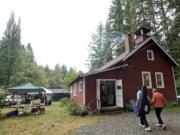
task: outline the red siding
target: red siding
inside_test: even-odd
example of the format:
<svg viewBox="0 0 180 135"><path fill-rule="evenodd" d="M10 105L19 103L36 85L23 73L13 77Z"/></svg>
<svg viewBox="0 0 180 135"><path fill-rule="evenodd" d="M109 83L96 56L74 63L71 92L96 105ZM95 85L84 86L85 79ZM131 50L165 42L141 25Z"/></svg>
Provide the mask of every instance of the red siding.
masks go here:
<svg viewBox="0 0 180 135"><path fill-rule="evenodd" d="M77 85L76 96L74 96L74 86L73 87L72 93L70 93L70 98L74 100L78 105L82 106L83 104L83 91L80 92L79 89L79 82L83 80L78 80L78 81L74 83L73 85L76 83Z"/></svg>
<svg viewBox="0 0 180 135"><path fill-rule="evenodd" d="M91 106L91 109L96 109L96 79L123 79L126 73L126 70L122 70L124 69L120 70L119 69L117 70L109 71L105 73L95 74L97 75L87 76L86 79L86 106L87 104L90 108Z"/></svg>
<svg viewBox="0 0 180 135"><path fill-rule="evenodd" d="M123 92L124 104L128 104L130 99L132 99L136 97L136 89L142 85L142 77L141 75L142 71L147 71L151 72L152 87L156 88L155 73L156 72L162 72L164 77L165 88L163 89L159 89L165 96L168 101L176 100L176 96L174 82L173 77L171 65L172 67L172 65L165 54L156 46L152 45L148 47L148 44L147 44L130 58L125 62L130 66L124 68L118 69L111 71L106 72L88 76L86 78L86 105L90 106L92 109L96 109L96 79L122 79L123 83ZM147 49L153 50L155 59L154 61L148 61L147 58ZM151 90L149 90L149 96L151 96Z"/></svg>

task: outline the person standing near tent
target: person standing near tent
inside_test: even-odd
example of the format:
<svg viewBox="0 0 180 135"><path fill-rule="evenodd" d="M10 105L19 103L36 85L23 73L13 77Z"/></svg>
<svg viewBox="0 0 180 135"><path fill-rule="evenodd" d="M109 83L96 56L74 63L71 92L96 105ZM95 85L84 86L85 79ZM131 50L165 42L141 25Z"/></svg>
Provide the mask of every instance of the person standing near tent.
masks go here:
<svg viewBox="0 0 180 135"><path fill-rule="evenodd" d="M140 124L140 126L145 128L145 131L152 131L150 127L146 118L146 114L150 113L149 112L150 106L150 102L147 95L147 90L146 85L145 87L144 85L142 90L138 90L137 93L137 106L139 110Z"/></svg>
<svg viewBox="0 0 180 135"><path fill-rule="evenodd" d="M163 94L159 92L158 91L158 90L154 88L153 87L152 92L153 93L151 103L153 106L154 107L156 116L157 116L158 122L156 125L162 127L165 131L166 127L161 118L161 113L163 109L166 105L166 100Z"/></svg>

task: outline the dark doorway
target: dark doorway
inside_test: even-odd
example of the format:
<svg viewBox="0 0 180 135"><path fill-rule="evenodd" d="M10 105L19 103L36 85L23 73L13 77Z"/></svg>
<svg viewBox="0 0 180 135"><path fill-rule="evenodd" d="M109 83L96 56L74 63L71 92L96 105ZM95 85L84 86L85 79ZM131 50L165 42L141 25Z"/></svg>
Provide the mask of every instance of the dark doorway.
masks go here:
<svg viewBox="0 0 180 135"><path fill-rule="evenodd" d="M116 99L115 92L115 81L100 81L100 93L101 107L107 107L114 106L116 105L115 101L116 101L115 97Z"/></svg>

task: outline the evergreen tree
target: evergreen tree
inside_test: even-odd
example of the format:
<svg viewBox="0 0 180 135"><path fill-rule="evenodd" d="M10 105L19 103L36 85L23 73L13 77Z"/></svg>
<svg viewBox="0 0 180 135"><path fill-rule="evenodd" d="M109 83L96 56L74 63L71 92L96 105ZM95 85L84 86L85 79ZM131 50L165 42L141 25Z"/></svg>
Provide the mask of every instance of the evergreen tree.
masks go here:
<svg viewBox="0 0 180 135"><path fill-rule="evenodd" d="M70 69L67 73L66 77L64 79L64 88L67 89L68 89L68 87L69 83L70 83L80 75L83 73L80 71L78 72L74 69L70 67Z"/></svg>
<svg viewBox="0 0 180 135"><path fill-rule="evenodd" d="M108 21L106 23L105 30L103 36L104 34L103 39L103 52L102 50L103 56L103 64L104 64L110 61L110 59L111 61L113 57L112 52L112 39L113 35L112 34L110 25Z"/></svg>
<svg viewBox="0 0 180 135"><path fill-rule="evenodd" d="M47 86L47 84L46 73L44 72L42 67L37 65L34 60L34 57L33 50L30 44L28 44L27 48L22 45L21 42L21 37L20 18L17 24L16 22L14 13L12 12L10 16L10 18L7 24L7 27L4 33L4 35L0 44L0 86L8 87L28 82L31 82L38 85Z"/></svg>
<svg viewBox="0 0 180 135"><path fill-rule="evenodd" d="M34 61L35 63L33 50L30 43L28 43L27 46L27 54L28 52L31 58L31 62L33 62L34 64Z"/></svg>
<svg viewBox="0 0 180 135"><path fill-rule="evenodd" d="M175 10L174 15L175 13L175 17L173 23L172 21L172 25L169 33L166 40L167 40L168 48L171 54L178 64L180 65L180 1L178 0L169 0L170 4L169 3L169 8ZM180 67L176 67L175 70L176 85L177 85L178 94L180 94Z"/></svg>
<svg viewBox="0 0 180 135"><path fill-rule="evenodd" d="M110 25L112 28L112 34L115 35L119 32L124 32L124 21L123 23L124 18L124 14L122 4L123 0L112 0L112 4L110 8L109 16L107 17L109 17Z"/></svg>
<svg viewBox="0 0 180 135"><path fill-rule="evenodd" d="M0 70L1 70L0 73L1 79L0 81L1 85L9 85L10 81L10 76L14 74L14 67L16 63L19 52L18 52L21 45L21 35L20 22L20 18L17 24L15 21L15 16L13 12L12 12L9 20L7 24L7 27L4 33L1 44L1 48L0 52L1 56L0 63L2 64Z"/></svg>
<svg viewBox="0 0 180 135"><path fill-rule="evenodd" d="M99 68L103 65L103 43L104 29L102 24L101 22L97 29L96 33L92 35L92 40L89 45L89 64L88 62L90 70L91 71L93 71Z"/></svg>
<svg viewBox="0 0 180 135"><path fill-rule="evenodd" d="M125 16L123 4L125 2L122 0L112 0L112 2L109 13L108 17L109 25L110 23L110 28L112 36L112 40L117 37L117 36L119 32L124 33L126 33L125 22ZM112 48L112 53L113 57L117 57L118 56L122 53L123 49L122 45L118 44L115 44L112 46L113 50Z"/></svg>

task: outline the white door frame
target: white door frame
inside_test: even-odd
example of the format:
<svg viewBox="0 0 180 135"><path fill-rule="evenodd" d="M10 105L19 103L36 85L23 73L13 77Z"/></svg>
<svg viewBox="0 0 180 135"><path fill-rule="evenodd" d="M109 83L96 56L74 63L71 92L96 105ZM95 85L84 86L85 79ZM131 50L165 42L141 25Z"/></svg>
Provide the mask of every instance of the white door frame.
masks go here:
<svg viewBox="0 0 180 135"><path fill-rule="evenodd" d="M120 107L123 108L124 107L123 103L124 105L123 100L123 86L122 79L119 79L117 80L116 81L115 89L116 93L116 107Z"/></svg>
<svg viewBox="0 0 180 135"><path fill-rule="evenodd" d="M103 81L114 81L115 83L115 88L116 86L116 80L118 79L96 79L96 98L97 110L101 110L102 106L101 108L100 92L100 82ZM104 108L105 108L107 107L102 107ZM115 91L116 93L116 90Z"/></svg>

